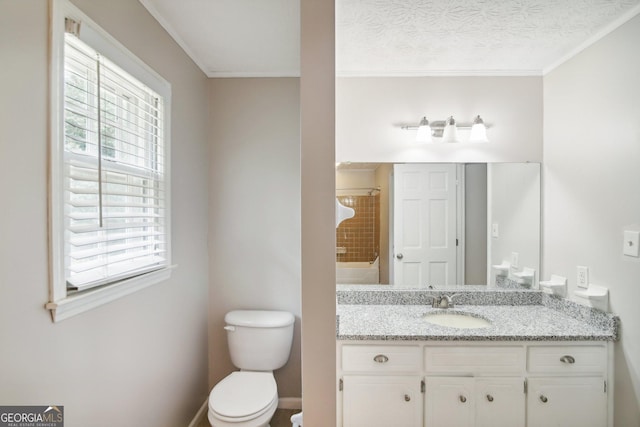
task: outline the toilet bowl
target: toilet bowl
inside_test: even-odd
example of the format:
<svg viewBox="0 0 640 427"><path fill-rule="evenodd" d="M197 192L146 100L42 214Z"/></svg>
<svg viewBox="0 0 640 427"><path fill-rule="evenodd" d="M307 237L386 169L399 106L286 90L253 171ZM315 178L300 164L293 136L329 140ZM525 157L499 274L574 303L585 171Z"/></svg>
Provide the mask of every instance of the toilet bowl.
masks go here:
<svg viewBox="0 0 640 427"><path fill-rule="evenodd" d="M217 384L210 393L208 418L211 425L215 427L263 427L267 426L275 411L278 403L277 386L272 373L266 372L237 371L230 374Z"/></svg>
<svg viewBox="0 0 640 427"><path fill-rule="evenodd" d="M233 372L213 387L208 400L208 419L212 427L267 427L276 410L278 403L277 385L272 371L281 368L288 361L293 337L294 316L290 313L279 311L251 310L236 310L226 314L225 319L229 351L233 364L241 370Z"/></svg>

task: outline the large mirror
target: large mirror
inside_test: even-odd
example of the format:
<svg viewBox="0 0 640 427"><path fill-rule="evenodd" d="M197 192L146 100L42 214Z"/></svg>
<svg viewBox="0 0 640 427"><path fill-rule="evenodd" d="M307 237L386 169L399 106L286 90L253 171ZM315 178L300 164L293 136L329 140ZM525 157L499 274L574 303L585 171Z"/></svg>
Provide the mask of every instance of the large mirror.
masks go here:
<svg viewBox="0 0 640 427"><path fill-rule="evenodd" d="M354 209L355 215L336 226L336 275L338 284L392 284L398 287L421 288L432 286L436 288L463 285L485 285L510 288L537 288L540 257L540 165L536 163L343 163L336 166L336 196L341 205Z"/></svg>

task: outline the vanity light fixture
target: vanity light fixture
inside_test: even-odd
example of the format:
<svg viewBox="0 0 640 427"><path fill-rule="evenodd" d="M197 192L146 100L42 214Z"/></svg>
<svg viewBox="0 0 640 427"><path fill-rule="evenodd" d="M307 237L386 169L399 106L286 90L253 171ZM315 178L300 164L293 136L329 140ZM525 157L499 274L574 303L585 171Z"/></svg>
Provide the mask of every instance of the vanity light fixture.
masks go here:
<svg viewBox="0 0 640 427"><path fill-rule="evenodd" d="M482 118L478 115L474 120L473 124L471 128L471 133L469 139L470 142L488 142L486 131L486 127Z"/></svg>
<svg viewBox="0 0 640 427"><path fill-rule="evenodd" d="M428 120L424 116L420 122L417 129L416 138L416 142L432 142L432 130Z"/></svg>
<svg viewBox="0 0 640 427"><path fill-rule="evenodd" d="M486 130L490 125L485 124L481 117L477 115L472 123L457 123L455 119L451 116L445 120L435 121L430 121L425 117L422 118L418 126L404 125L400 127L404 130L416 130L416 142L428 143L435 142L434 138L438 138L442 143L455 143L462 142L464 138L461 138L459 130L470 130L470 132L463 133L462 136L469 135L468 142L475 143L484 142L488 142Z"/></svg>
<svg viewBox="0 0 640 427"><path fill-rule="evenodd" d="M443 132L442 141L444 143L456 143L460 142L458 135L458 129L456 125L455 119L451 116L446 120L446 124Z"/></svg>

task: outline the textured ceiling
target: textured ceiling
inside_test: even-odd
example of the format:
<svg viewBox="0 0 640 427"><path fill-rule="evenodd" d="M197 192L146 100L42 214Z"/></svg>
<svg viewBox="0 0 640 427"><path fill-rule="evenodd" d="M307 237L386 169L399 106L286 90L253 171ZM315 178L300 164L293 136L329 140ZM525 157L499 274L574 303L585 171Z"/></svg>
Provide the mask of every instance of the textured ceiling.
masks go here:
<svg viewBox="0 0 640 427"><path fill-rule="evenodd" d="M337 19L336 33L337 67L341 73L361 75L374 74L387 75L454 74L468 72L497 73L540 73L638 4L637 0L374 0L338 0L336 13Z"/></svg>
<svg viewBox="0 0 640 427"><path fill-rule="evenodd" d="M416 76L425 75L539 75L584 45L638 13L640 9L640 0L336 0L336 65L338 75ZM299 76L299 0L139 0L209 77L244 76Z"/></svg>

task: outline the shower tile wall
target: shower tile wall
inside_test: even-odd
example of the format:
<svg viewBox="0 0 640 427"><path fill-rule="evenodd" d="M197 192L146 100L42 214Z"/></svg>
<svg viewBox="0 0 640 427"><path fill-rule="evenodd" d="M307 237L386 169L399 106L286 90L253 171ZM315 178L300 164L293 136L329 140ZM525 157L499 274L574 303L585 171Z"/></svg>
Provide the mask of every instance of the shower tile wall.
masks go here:
<svg viewBox="0 0 640 427"><path fill-rule="evenodd" d="M338 248L346 248L346 253L336 253L336 261L343 262L365 262L374 261L379 253L380 217L380 196L378 194L370 196L368 195L358 196L338 196L338 200L344 205L355 209L355 216L342 222L336 230L336 244Z"/></svg>

